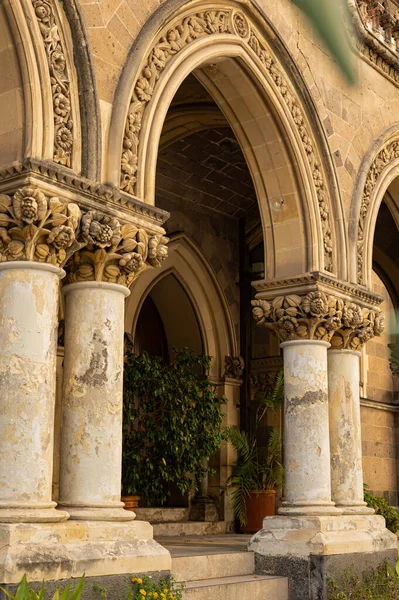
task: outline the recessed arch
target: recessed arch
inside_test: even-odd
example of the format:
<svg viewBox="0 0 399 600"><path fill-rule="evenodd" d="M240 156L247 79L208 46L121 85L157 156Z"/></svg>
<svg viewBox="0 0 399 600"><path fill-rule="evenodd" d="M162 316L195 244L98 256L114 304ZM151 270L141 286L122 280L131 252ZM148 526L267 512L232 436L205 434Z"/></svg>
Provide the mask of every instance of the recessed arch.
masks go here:
<svg viewBox="0 0 399 600"><path fill-rule="evenodd" d="M351 202L349 224L349 276L351 281L371 288L373 256L373 243L375 230L379 209L388 189L393 185L398 189L398 206L399 204L399 151L399 124L391 127L378 138L364 157L355 187ZM392 206L394 194L390 194L388 201L388 207L391 203L391 213L395 214Z"/></svg>
<svg viewBox="0 0 399 600"><path fill-rule="evenodd" d="M210 375L219 378L223 377L225 356L236 356L238 352L238 343L227 303L214 274L199 250L189 238L182 234L174 234L169 243L169 256L160 269L145 271L133 285L133 292L127 301L125 323L125 330L134 335L139 314L145 299L158 282L172 273L183 288L191 302L201 333L204 353L213 357Z"/></svg>
<svg viewBox="0 0 399 600"><path fill-rule="evenodd" d="M335 184L335 174L321 126L314 135L314 119L308 116L309 96L305 101L302 96L304 85L298 72L294 79L290 70L285 69L263 34L270 29L245 3L228 1L216 6L205 1L183 6L168 15L162 9L158 19L150 22L147 30L133 48L118 85L109 135L107 181L149 203L154 203L157 150L168 107L182 81L193 72L210 91L232 127L245 155L256 189L265 238L266 279L292 276L311 271L326 270L345 278L345 242L343 213ZM273 122L274 144L279 146L282 163L277 169L271 158L266 165L268 137L267 125ZM235 98L229 82L232 71L242 80ZM208 68L219 70L221 77L205 76ZM293 218L287 223L286 210L291 211ZM339 259L335 246L340 247Z"/></svg>

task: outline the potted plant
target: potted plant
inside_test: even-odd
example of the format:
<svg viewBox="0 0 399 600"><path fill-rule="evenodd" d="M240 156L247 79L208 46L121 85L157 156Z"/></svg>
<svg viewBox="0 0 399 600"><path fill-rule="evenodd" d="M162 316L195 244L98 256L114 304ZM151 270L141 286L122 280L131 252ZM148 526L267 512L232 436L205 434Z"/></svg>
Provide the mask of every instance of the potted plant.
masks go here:
<svg viewBox="0 0 399 600"><path fill-rule="evenodd" d="M140 496L147 506L163 506L168 496L170 484L175 484L183 495L192 490L194 474L197 484L203 479L208 470L204 465L205 459L213 454L220 446L222 435L221 429L222 417L221 404L225 399L218 397L215 386L204 376L211 365L211 357L194 354L187 349L179 351L174 348L174 359L170 362L143 352L139 357L130 352L125 356L124 383L122 474L123 498L132 494Z"/></svg>
<svg viewBox="0 0 399 600"><path fill-rule="evenodd" d="M233 506L235 516L239 522L241 531L247 533L255 533L262 528L263 517L275 515L276 488L284 483L284 468L282 464L282 446L280 434L276 428L272 428L269 437L266 452L261 452L258 446L257 435L259 426L268 410L274 410L282 404L284 397L284 386L283 371L277 375L273 390L261 401L256 413L255 430L251 433L242 432L234 428L228 428L225 434L227 439L235 449L237 457L229 483L233 491Z"/></svg>

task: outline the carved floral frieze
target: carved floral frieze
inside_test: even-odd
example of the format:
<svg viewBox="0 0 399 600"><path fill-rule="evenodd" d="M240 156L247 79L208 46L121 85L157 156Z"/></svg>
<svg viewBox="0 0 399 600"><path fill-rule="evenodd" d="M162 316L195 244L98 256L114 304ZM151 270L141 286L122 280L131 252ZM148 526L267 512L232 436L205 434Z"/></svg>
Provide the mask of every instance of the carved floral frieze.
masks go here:
<svg viewBox="0 0 399 600"><path fill-rule="evenodd" d="M304 296L294 295L276 297L271 301L260 299L252 301L254 318L258 325L264 325L273 331L282 342L293 340L310 339L330 342L332 347L360 350L367 341L373 337L381 334L384 329L384 319L380 311L363 308L359 305L325 293L321 291L312 291Z"/></svg>
<svg viewBox="0 0 399 600"><path fill-rule="evenodd" d="M47 58L51 87L54 123L54 147L53 160L57 163L68 167L72 167L73 137L73 124L71 108L71 95L70 90L71 86L66 57L55 16L52 0L31 0L42 37Z"/></svg>
<svg viewBox="0 0 399 600"><path fill-rule="evenodd" d="M28 185L18 189L13 195L0 194L0 262L20 260L43 262L66 268L68 272L67 280L71 282L80 281L105 281L130 286L140 273L147 268L160 266L168 254L167 245L168 239L161 234L153 235L144 228L131 223L123 223L117 218L97 210L82 211L77 204L55 197L49 197L35 185Z"/></svg>
<svg viewBox="0 0 399 600"><path fill-rule="evenodd" d="M240 356L225 356L225 377L228 378L240 380L242 378L245 366L244 358Z"/></svg>
<svg viewBox="0 0 399 600"><path fill-rule="evenodd" d="M154 91L161 74L170 60L184 48L198 38L226 34L238 37L240 41L246 43L261 63L276 91L281 97L291 116L311 169L314 187L317 198L323 232L324 254L324 268L328 271L333 271L333 244L327 187L316 145L302 109L293 87L289 83L278 60L254 26L243 13L233 10L215 10L196 12L183 18L172 27L162 34L150 51L134 86L125 126L121 164L120 188L130 194L135 194L136 188L140 140L142 128L143 116L154 95Z"/></svg>

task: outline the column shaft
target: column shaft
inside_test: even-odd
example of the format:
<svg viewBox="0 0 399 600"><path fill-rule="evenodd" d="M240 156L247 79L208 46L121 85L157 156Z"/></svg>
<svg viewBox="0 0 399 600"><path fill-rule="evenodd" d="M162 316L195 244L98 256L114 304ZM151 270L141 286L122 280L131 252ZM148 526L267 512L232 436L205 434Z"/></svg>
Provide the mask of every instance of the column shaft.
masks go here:
<svg viewBox="0 0 399 600"><path fill-rule="evenodd" d="M66 507L72 518L90 520L130 520L134 518L134 513L123 510L123 504L120 499L121 495L123 372L124 301L129 292L127 288L114 284L91 282L82 282L65 286L63 290L66 299L65 320L63 424L62 429L60 483L60 504Z"/></svg>
<svg viewBox="0 0 399 600"><path fill-rule="evenodd" d="M0 522L53 522L65 520L68 516L65 512L55 510L56 503L52 501L52 482L57 332L59 280L64 274L62 269L50 265L25 261L0 263L0 435L2 446L0 457Z"/></svg>
<svg viewBox="0 0 399 600"><path fill-rule="evenodd" d="M334 350L328 350L329 417L330 421L331 471L332 497L338 507L342 509L345 514L362 514L373 513L372 509L367 508L363 498L363 480L361 434L359 379L359 365L360 353L346 349Z"/></svg>
<svg viewBox="0 0 399 600"><path fill-rule="evenodd" d="M279 512L283 514L307 514L312 515L338 514L331 499L329 427L328 416L327 362L327 342L307 340L285 342L281 344L284 354L284 367L285 397L284 412L285 470L286 474L285 489L285 502Z"/></svg>

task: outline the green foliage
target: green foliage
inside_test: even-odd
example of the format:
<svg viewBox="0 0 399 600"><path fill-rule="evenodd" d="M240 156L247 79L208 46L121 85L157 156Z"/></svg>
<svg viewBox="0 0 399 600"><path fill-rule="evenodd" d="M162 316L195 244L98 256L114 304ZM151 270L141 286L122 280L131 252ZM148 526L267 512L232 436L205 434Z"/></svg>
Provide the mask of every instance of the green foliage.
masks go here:
<svg viewBox="0 0 399 600"><path fill-rule="evenodd" d="M27 580L26 573L17 588L15 595L10 594L9 592L1 587L0 588L7 596L13 600L45 600L45 584L43 583L38 593L29 587ZM52 600L79 600L83 590L85 576L83 574L73 591L70 591L70 585L69 583L62 593L59 587L53 596Z"/></svg>
<svg viewBox="0 0 399 600"><path fill-rule="evenodd" d="M254 434L247 434L232 427L225 429L225 436L235 449L237 456L232 475L229 480L229 484L233 489L233 501L234 513L241 525L245 525L247 521L246 508L246 499L252 491L274 489L278 486L283 484L284 478L284 468L282 464L281 450L282 446L281 438L278 430L273 428L269 437L266 456L261 456L258 449L256 433L258 427L268 410L275 410L281 405L284 399L284 379L282 370L277 376L273 390L261 401L257 413L255 430Z"/></svg>
<svg viewBox="0 0 399 600"><path fill-rule="evenodd" d="M176 584L172 576L168 579L170 581L162 580L158 583L153 581L150 576L144 576L143 578L137 577L132 578L132 584L131 588L127 589L127 593L126 600L182 600L183 588L183 584ZM106 588L97 584L96 584L93 589L98 592L103 600L107 600L108 597Z"/></svg>
<svg viewBox="0 0 399 600"><path fill-rule="evenodd" d="M399 516L397 511L389 505L385 499L381 497L377 497L371 494L368 489L368 485L364 484L364 501L366 502L367 506L374 509L376 513L381 515L385 518L386 526L392 533L396 534L399 530Z"/></svg>
<svg viewBox="0 0 399 600"><path fill-rule="evenodd" d="M329 581L328 600L399 600L399 559L394 570L387 565L367 573L362 579L348 572L345 576L342 585L338 586L335 582Z"/></svg>
<svg viewBox="0 0 399 600"><path fill-rule="evenodd" d="M197 484L206 473L202 463L220 447L222 415L221 404L224 400L218 397L215 386L199 373L208 371L212 360L209 356L197 356L186 349L179 351L174 349L175 359L169 364L161 358L150 356L145 352L138 357L131 353L125 358L124 384L123 451L122 479L123 493L138 495L145 499L149 506L162 505L167 498L169 484L174 482L183 495L189 491L193 481L188 474L195 474Z"/></svg>
<svg viewBox="0 0 399 600"><path fill-rule="evenodd" d="M350 82L354 81L354 76L351 52L349 40L345 30L351 23L346 0L294 0L295 3L303 10L339 65Z"/></svg>

